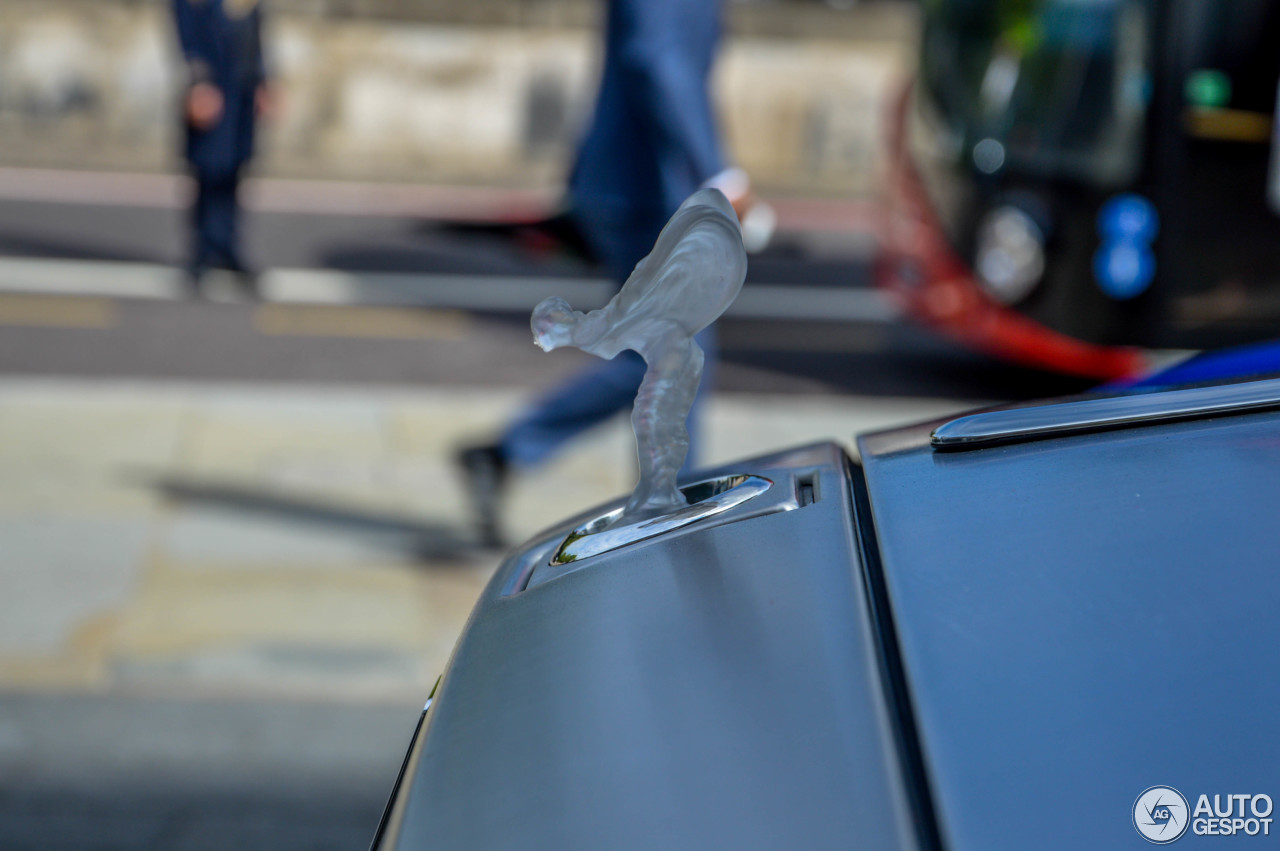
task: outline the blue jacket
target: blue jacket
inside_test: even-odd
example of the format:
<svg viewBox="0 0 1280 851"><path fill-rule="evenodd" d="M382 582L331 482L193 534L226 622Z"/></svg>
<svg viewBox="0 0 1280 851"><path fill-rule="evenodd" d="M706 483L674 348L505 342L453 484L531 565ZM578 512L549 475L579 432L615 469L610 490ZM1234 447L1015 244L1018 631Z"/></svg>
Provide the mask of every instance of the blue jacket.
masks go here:
<svg viewBox="0 0 1280 851"><path fill-rule="evenodd" d="M200 131L186 124L186 156L199 176L206 178L232 177L249 160L253 152L255 108L255 92L265 79L261 39L262 11L255 0L173 0L174 15L188 76L188 85L208 81L223 92L225 104L222 119L208 130Z"/></svg>

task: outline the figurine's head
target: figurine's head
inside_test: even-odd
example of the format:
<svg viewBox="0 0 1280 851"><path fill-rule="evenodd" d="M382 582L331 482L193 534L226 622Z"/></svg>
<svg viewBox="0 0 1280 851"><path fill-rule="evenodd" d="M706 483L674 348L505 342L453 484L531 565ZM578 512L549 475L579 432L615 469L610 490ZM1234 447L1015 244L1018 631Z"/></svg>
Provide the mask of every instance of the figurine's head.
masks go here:
<svg viewBox="0 0 1280 851"><path fill-rule="evenodd" d="M539 303L532 312L531 325L535 343L546 352L572 344L571 336L580 314L573 310L565 299L558 297L550 297Z"/></svg>

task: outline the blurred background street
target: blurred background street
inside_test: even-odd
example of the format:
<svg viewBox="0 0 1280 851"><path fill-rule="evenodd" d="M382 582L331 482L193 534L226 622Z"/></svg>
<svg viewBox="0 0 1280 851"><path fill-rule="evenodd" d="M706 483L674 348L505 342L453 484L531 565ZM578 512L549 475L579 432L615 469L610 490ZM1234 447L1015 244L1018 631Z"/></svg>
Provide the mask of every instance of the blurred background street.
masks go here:
<svg viewBox="0 0 1280 851"><path fill-rule="evenodd" d="M602 305L615 291L600 268L557 247L476 227L552 214L593 87L599 7L584 0L276 0L266 35L280 97L243 196L246 254L257 275L257 299L214 271L197 299L183 273L190 184L178 155L179 59L167 3L138 0L7 0L0 10L0 849L362 848L368 845L424 700L501 552L479 546L454 456L457 447L493 436L522 405L590 360L577 351L543 354L530 344L528 312L544 296L565 295L579 309ZM772 244L753 257L744 293L720 324L721 362L704 420L706 465L825 438L851 448L854 433L1002 401L1076 392L1092 382L1030 371L960 349L905 319L901 305L874 286L888 105L914 64L918 10L903 2L820 3L795 1L728 4L728 35L716 77L728 146L778 214ZM514 479L503 517L507 543L628 491L634 480L633 437L621 417L543 467Z"/></svg>

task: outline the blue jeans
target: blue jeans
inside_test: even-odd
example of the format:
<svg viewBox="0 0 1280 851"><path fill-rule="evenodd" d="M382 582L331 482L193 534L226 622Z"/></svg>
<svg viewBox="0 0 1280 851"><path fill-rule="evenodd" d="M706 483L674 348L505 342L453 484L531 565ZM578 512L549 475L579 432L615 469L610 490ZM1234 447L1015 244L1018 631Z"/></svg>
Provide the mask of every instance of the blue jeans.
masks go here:
<svg viewBox="0 0 1280 851"><path fill-rule="evenodd" d="M239 176L211 178L197 174L197 186L196 197L191 211L193 244L189 263L194 270L212 267L242 271L243 267L238 248L238 228L239 208L237 198Z"/></svg>

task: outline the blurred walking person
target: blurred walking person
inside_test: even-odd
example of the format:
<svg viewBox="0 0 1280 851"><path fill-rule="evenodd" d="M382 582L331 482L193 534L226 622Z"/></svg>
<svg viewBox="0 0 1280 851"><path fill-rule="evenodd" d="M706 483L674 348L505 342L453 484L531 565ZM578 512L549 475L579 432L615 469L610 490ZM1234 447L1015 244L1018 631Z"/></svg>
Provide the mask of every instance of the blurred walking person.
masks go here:
<svg viewBox="0 0 1280 851"><path fill-rule="evenodd" d="M584 243L618 284L624 282L635 266L652 249L659 232L683 201L703 185L713 185L725 192L741 216L754 205L772 215L764 205L754 204L746 174L726 165L708 83L721 38L721 0L610 0L607 6L603 71L592 118L578 149L569 180L567 216ZM636 352L626 351L609 361L594 365L534 403L507 428L495 443L463 449L458 459L467 480L482 538L491 546L499 543L497 509L510 470L533 467L547 459L575 436L630 407L644 374L646 364ZM702 395L710 385L715 349L710 327L697 338L707 355ZM692 466L696 444L696 405L690 423L692 442L686 467Z"/></svg>
<svg viewBox="0 0 1280 851"><path fill-rule="evenodd" d="M182 106L186 135L185 152L197 190L191 212L191 242L188 268L193 288L198 291L200 279L209 268L233 271L251 292L256 288L240 252L238 228L239 210L237 195L240 181L253 154L256 117L266 107L268 93L261 38L263 13L258 0L173 0L174 16L186 68L186 86Z"/></svg>

